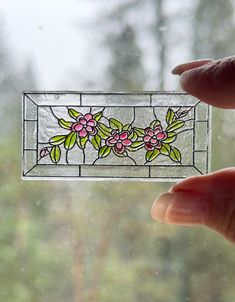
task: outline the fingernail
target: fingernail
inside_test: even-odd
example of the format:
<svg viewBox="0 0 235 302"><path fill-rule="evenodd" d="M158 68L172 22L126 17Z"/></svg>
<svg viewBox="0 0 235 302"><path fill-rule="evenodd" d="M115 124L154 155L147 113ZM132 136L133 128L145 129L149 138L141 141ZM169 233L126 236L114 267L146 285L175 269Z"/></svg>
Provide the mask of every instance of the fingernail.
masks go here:
<svg viewBox="0 0 235 302"><path fill-rule="evenodd" d="M206 199L201 195L196 193L190 192L179 192L175 193L167 193L160 195L154 203L151 212L152 218L168 223L187 225L201 224L204 220L206 213Z"/></svg>
<svg viewBox="0 0 235 302"><path fill-rule="evenodd" d="M204 60L200 60L192 61L178 65L172 70L172 74L176 75L180 75L185 71L199 67L209 63L213 61L210 59L202 59Z"/></svg>

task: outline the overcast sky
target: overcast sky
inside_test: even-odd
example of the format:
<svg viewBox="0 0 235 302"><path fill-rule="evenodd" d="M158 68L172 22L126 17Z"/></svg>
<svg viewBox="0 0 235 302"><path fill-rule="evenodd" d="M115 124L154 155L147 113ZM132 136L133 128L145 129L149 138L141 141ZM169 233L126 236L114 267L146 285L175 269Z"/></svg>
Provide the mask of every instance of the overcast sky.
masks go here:
<svg viewBox="0 0 235 302"><path fill-rule="evenodd" d="M0 18L7 43L16 60L19 65L24 65L27 60L31 60L34 70L37 74L38 84L38 88L43 89L82 89L83 83L91 80L99 79L97 88L102 90L102 85L100 80L109 59L108 55L99 43L102 37L102 32L96 32L95 21L99 15L108 11L110 7L119 3L124 0L98 0L94 1L90 0L0 0ZM149 76L152 80L149 85L154 90L155 85L153 65L150 57L154 56L150 48L145 42L146 36L144 32L140 38L144 47L144 62ZM176 62L184 59L187 55L185 50L180 49L175 51L174 58ZM177 80L170 76L167 79L168 90L176 87ZM168 12L173 11L178 8L174 1L168 1ZM168 58L169 70L173 67L172 58ZM151 16L151 12L146 19L147 21ZM85 67L87 72L82 72ZM146 42L151 44L149 40Z"/></svg>
<svg viewBox="0 0 235 302"><path fill-rule="evenodd" d="M41 86L45 88L58 87L60 83L65 83L68 77L67 73L80 68L83 64L84 57L86 57L87 48L92 46L92 41L90 41L85 28L78 25L86 24L86 20L91 19L97 13L92 2L86 1L66 0L0 0L0 14L6 39L19 64L24 63L26 59L31 59L38 75L38 79Z"/></svg>

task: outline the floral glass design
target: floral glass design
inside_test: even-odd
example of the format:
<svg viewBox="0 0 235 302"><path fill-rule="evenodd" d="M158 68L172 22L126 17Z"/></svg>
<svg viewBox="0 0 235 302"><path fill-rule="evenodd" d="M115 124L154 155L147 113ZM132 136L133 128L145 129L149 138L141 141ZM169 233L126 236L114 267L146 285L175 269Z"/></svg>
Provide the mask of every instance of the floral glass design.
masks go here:
<svg viewBox="0 0 235 302"><path fill-rule="evenodd" d="M97 158L94 163L99 159L106 157L112 152L119 157L129 157L137 165L130 153L137 152L142 148L146 149L145 157L146 163L154 161L161 154L168 157L173 161L181 163L181 153L179 149L175 147L173 143L177 140L177 131L183 127L185 123L183 119L191 109L181 111L180 108L175 111L169 107L167 112L166 119L167 126L164 130L160 122L157 118L144 128L137 127L131 124L124 124L120 121L116 119L103 116L103 111L96 112L95 114L87 113L83 114L72 108L68 108L68 113L72 120L65 120L62 118L58 118L58 125L62 128L67 130L67 134L59 134L50 138L48 145L40 150L40 159L50 155L51 161L55 164L59 164L61 157L61 148L66 148L66 163L69 164L68 157L68 152L74 148L79 148L85 151L87 142L90 142L97 151ZM109 122L107 126L99 120L103 117Z"/></svg>
<svg viewBox="0 0 235 302"><path fill-rule="evenodd" d="M123 178L145 178L165 179L161 175L165 173L163 169L173 170L167 178L182 178L180 171L193 170L202 175L208 171L209 160L208 156L209 146L209 110L207 105L202 104L196 99L191 97L188 103L186 102L188 95L177 93L177 98L182 98L183 102L177 106L176 102L164 100L163 104L154 103L154 95L149 93L143 93L143 100L139 95L127 94L109 94L109 98L125 97L127 100L120 105L116 100L114 105L106 100L108 94L82 93L61 94L56 93L34 94L24 94L23 102L23 133L24 177L30 176L37 172L35 177L72 177ZM205 132L208 137L203 144L197 137L196 130ZM37 163L31 168L27 166L30 156ZM105 98L102 102L98 99L101 97ZM75 97L71 102L73 96L78 97L78 102ZM53 101L50 100L53 94ZM32 118L28 118L31 114Z"/></svg>

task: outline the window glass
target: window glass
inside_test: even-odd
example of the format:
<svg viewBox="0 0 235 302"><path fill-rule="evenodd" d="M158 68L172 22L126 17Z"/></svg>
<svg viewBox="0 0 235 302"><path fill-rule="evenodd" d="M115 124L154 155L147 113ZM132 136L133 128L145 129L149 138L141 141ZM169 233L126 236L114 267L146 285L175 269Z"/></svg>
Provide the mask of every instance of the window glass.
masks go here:
<svg viewBox="0 0 235 302"><path fill-rule="evenodd" d="M179 79L169 73L176 64L192 59L210 57L215 59L231 55L235 45L234 32L234 4L232 0L216 1L131 0L101 1L70 0L52 1L40 0L0 0L0 169L0 300L5 302L50 301L87 301L91 302L106 301L137 301L180 302L184 301L229 302L234 301L235 263L233 246L213 232L203 227L188 228L166 225L152 220L150 213L151 206L157 195L168 190L173 183L103 181L98 182L58 181L24 181L20 179L21 145L21 112L20 91L25 90L108 90L117 91L166 90L179 89ZM232 166L235 161L235 140L234 111L215 109L213 113L212 170Z"/></svg>

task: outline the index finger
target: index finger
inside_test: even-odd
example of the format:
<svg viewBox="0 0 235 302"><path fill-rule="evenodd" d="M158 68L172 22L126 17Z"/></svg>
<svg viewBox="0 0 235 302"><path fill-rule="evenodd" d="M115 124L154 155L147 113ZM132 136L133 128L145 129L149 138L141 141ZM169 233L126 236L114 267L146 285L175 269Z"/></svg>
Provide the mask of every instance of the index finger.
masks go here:
<svg viewBox="0 0 235 302"><path fill-rule="evenodd" d="M181 75L181 83L182 89L198 98L203 101L207 103L216 107L225 108L235 108L235 58L234 56L215 61L205 60L192 62L185 64L180 65L173 69L173 73Z"/></svg>

